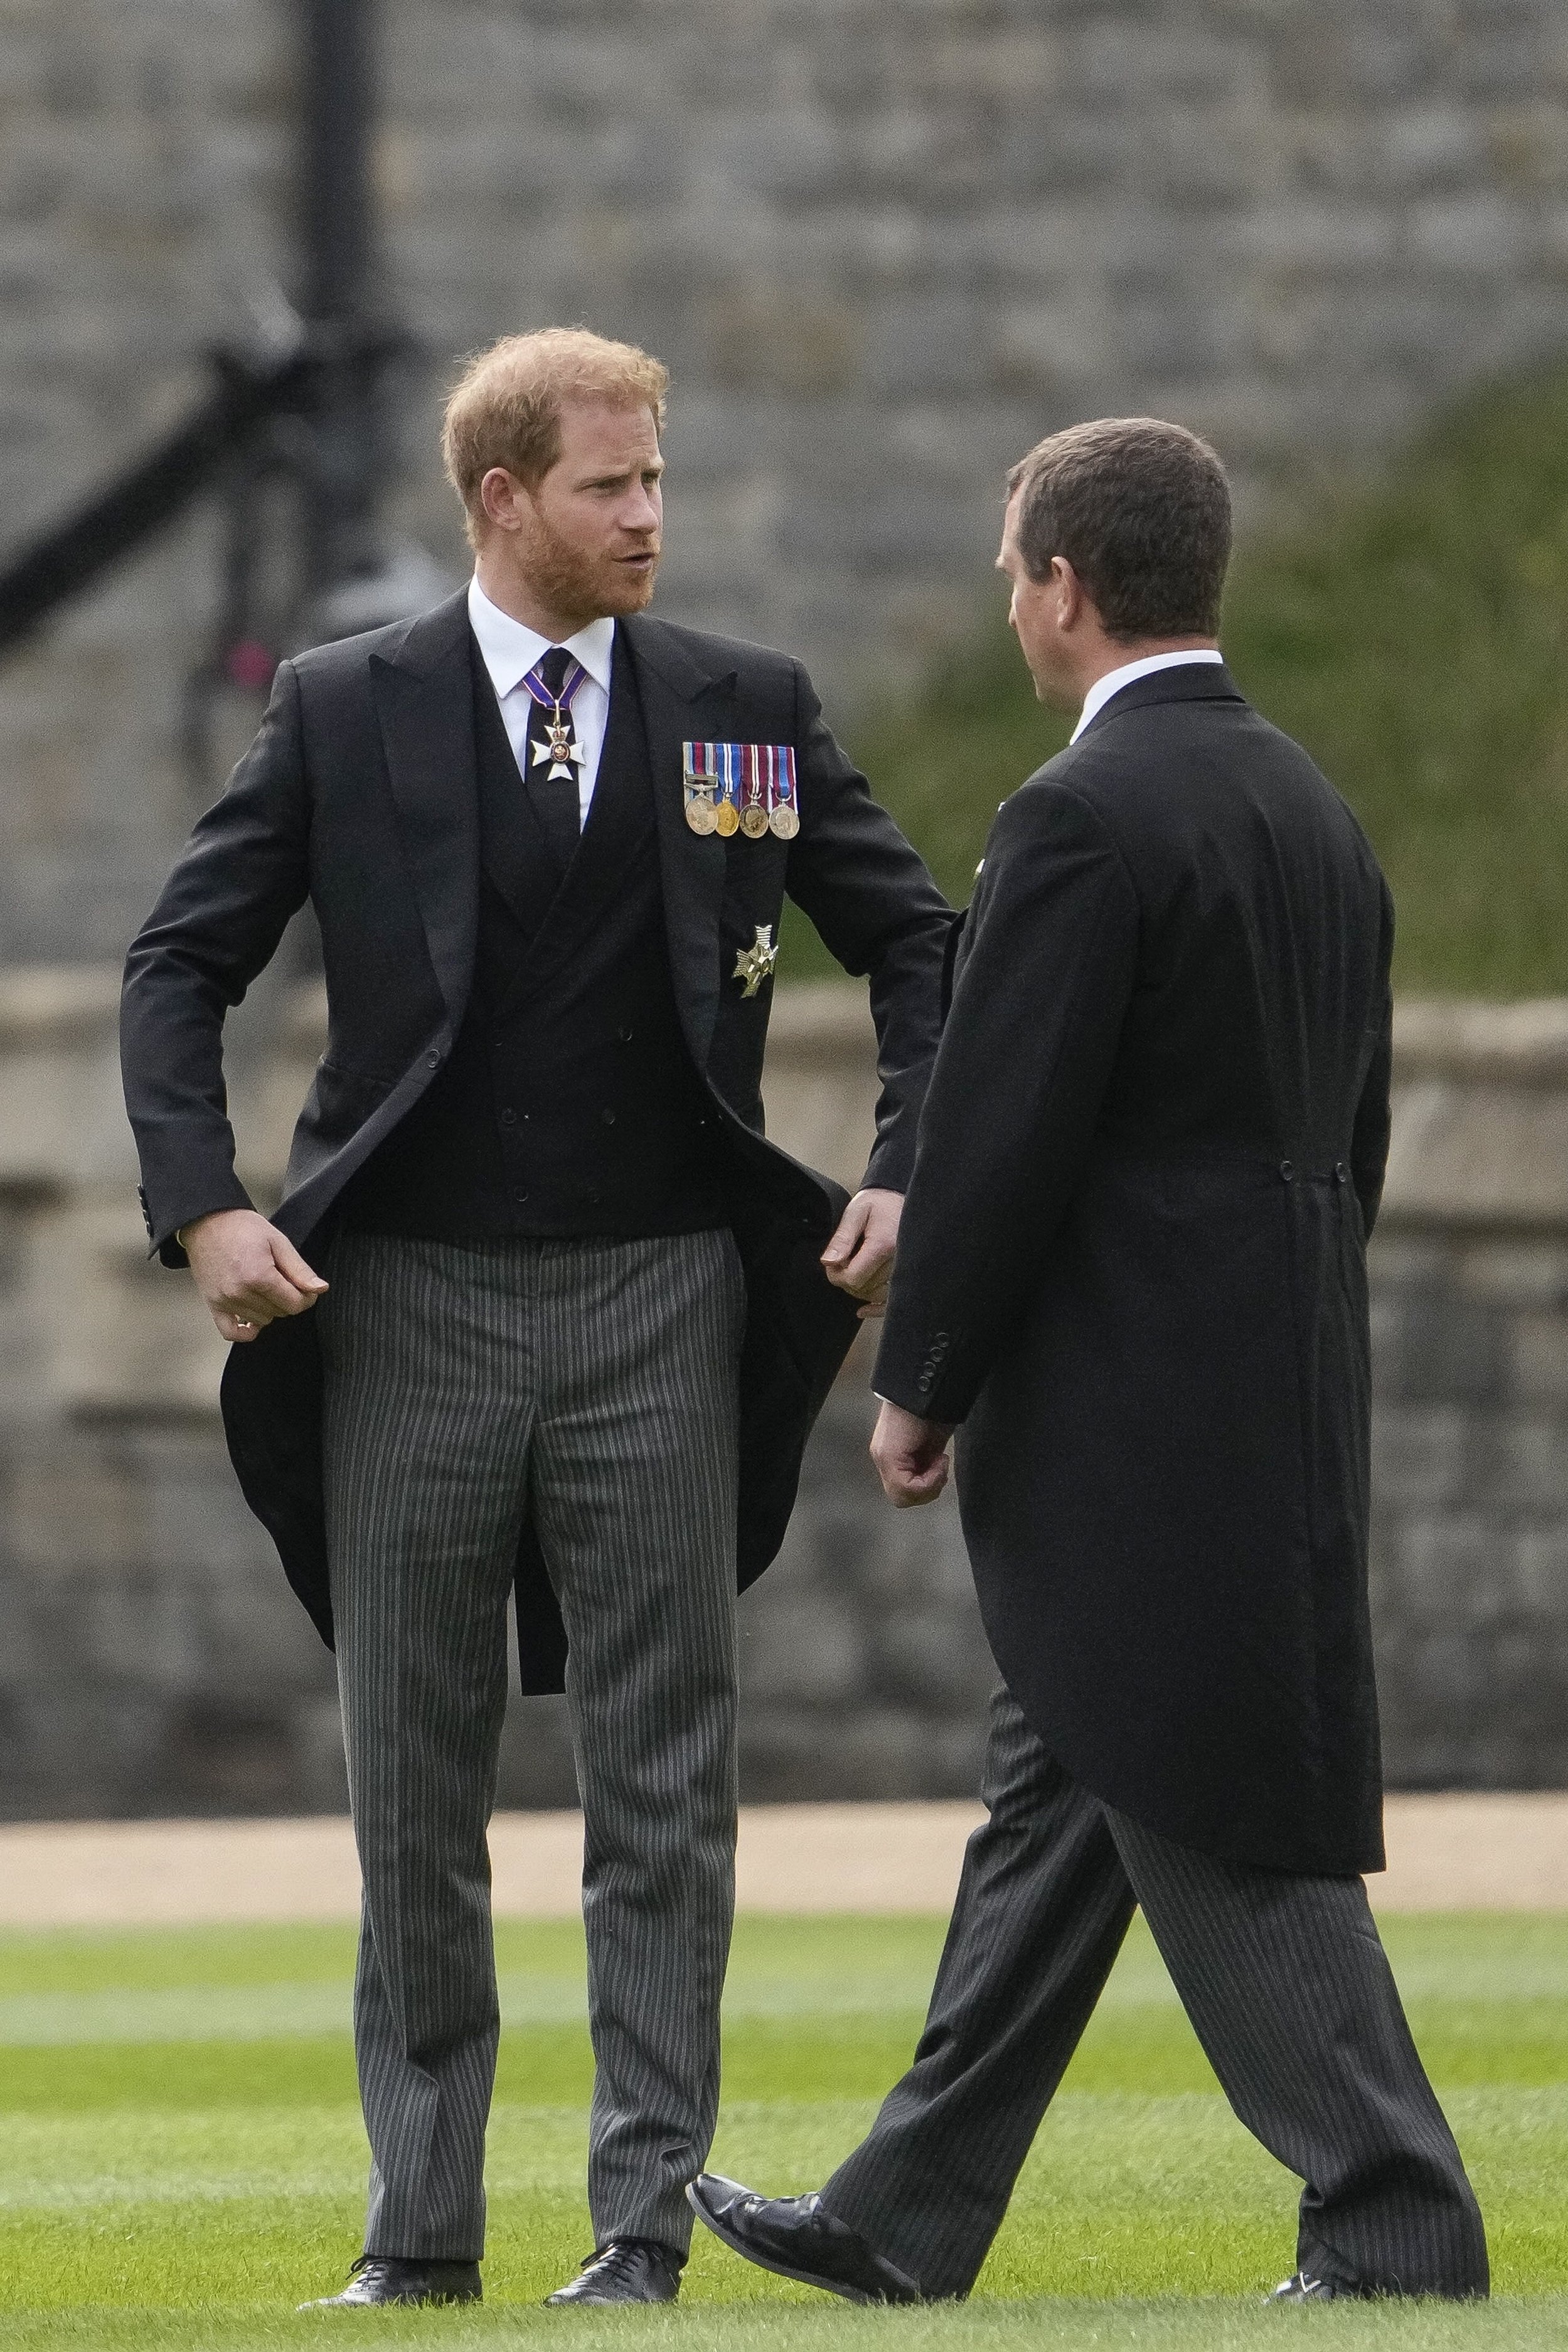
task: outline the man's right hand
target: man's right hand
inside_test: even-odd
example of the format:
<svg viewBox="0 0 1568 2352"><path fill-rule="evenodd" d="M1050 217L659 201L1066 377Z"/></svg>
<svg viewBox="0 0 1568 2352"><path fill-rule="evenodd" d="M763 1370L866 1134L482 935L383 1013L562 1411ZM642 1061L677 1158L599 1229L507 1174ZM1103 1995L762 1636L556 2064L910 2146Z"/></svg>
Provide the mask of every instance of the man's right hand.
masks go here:
<svg viewBox="0 0 1568 2352"><path fill-rule="evenodd" d="M194 1280L224 1339L248 1343L274 1318L297 1315L314 1306L329 1286L304 1260L285 1235L254 1210L228 1210L202 1216L181 1230Z"/></svg>
<svg viewBox="0 0 1568 2352"><path fill-rule="evenodd" d="M927 1421L884 1399L869 1449L888 1498L898 1508L916 1507L936 1500L945 1488L949 1475L951 1425Z"/></svg>

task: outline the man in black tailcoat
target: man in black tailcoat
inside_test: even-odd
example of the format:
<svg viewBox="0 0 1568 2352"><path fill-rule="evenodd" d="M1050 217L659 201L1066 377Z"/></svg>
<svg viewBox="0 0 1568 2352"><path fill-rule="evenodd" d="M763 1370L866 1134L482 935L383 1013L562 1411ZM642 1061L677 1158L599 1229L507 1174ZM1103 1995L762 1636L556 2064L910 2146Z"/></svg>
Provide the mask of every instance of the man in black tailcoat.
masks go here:
<svg viewBox="0 0 1568 2352"><path fill-rule="evenodd" d="M193 835L128 961L122 1054L151 1242L171 1266L187 1263L232 1349L223 1402L237 1475L323 1637L335 1642L364 1907L354 2032L373 2166L364 2251L339 2305L471 2300L480 2294L484 2141L499 2032L486 1838L504 1705L506 1612L515 1588L526 1690L567 1689L585 1819L584 1904L596 2071L588 2174L596 2253L552 2303L672 2301L692 2226L684 2190L706 2156L718 2095L718 2011L734 1905L736 1597L780 1543L810 1425L888 1270L937 1026L948 910L922 864L831 739L804 671L789 657L647 615L661 545L664 370L646 354L578 330L510 337L471 362L446 406L445 455L476 551L470 586L428 614L286 662L257 740ZM883 1080L874 1153L854 1200L764 1140L760 1083L780 913L788 891L846 968L869 977ZM272 1220L256 1212L235 1174L222 1072L222 1024L308 898L320 924L329 1033Z"/></svg>
<svg viewBox="0 0 1568 2352"><path fill-rule="evenodd" d="M1230 537L1228 486L1215 453L1176 426L1136 418L1078 426L1045 440L1013 472L999 562L1013 584L1011 618L1041 697L1082 709L1071 744L1001 806L956 953L950 1011L925 1108L875 1381L885 1402L873 1450L892 1500L918 1506L942 1490L955 1426L961 1515L987 1629L1007 1685L996 1699L984 1790L990 1818L971 1841L924 2040L869 2137L817 2195L769 2201L713 2177L695 2184L695 2209L743 2255L841 2294L891 2302L967 2293L1004 2213L1017 2174L1139 1904L1234 2110L1305 2185L1291 2300L1380 2294L1484 2294L1485 2234L1458 2151L1415 2051L1358 1874L1383 1867L1378 1737L1367 1602L1369 1348L1365 1246L1379 1202L1389 1132L1391 902L1365 836L1304 752L1249 709L1223 666L1215 635Z"/></svg>

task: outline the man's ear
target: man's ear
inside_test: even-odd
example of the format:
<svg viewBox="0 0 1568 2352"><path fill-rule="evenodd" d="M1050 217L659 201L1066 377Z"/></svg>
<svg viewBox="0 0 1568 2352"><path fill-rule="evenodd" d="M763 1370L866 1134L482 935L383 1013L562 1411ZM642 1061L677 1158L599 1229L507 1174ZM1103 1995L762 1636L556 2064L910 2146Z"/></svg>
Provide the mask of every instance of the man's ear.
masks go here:
<svg viewBox="0 0 1568 2352"><path fill-rule="evenodd" d="M1082 610L1084 600L1083 589L1072 566L1067 559L1059 555L1051 559L1051 579L1055 593L1055 618L1058 628L1065 633L1074 626Z"/></svg>
<svg viewBox="0 0 1568 2352"><path fill-rule="evenodd" d="M504 530L517 530L520 522L517 509L522 491L520 483L505 468L497 466L487 470L479 486L479 498L484 513L491 524Z"/></svg>

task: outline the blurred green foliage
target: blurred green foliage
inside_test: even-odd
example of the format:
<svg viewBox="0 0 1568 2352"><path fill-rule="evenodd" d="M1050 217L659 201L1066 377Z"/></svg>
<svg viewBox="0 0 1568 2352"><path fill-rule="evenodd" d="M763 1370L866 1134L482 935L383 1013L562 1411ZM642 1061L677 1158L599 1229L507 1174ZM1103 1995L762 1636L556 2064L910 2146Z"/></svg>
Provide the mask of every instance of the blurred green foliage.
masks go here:
<svg viewBox="0 0 1568 2352"><path fill-rule="evenodd" d="M1306 745L1361 817L1388 873L1398 906L1397 984L1407 992L1502 998L1568 992L1568 371L1485 391L1439 422L1376 479L1322 495L1309 514L1240 550L1228 595L1223 642L1237 680L1263 713ZM996 623L907 706L871 713L851 737L852 751L956 901L965 901L997 803L1065 741L1070 724L1036 704L998 596ZM791 976L831 968L800 921L787 936Z"/></svg>

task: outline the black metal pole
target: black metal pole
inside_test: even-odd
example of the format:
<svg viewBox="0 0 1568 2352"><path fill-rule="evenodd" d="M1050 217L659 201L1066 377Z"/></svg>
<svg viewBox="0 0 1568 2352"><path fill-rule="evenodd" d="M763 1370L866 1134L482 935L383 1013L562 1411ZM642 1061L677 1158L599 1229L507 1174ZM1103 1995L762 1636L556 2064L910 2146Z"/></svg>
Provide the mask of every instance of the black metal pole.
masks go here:
<svg viewBox="0 0 1568 2352"><path fill-rule="evenodd" d="M300 233L299 308L321 357L314 473L304 520L308 588L317 595L374 562L373 530L382 444L378 365L368 349L376 299L377 268L371 181L375 100L373 0L298 0L304 15L300 60Z"/></svg>
<svg viewBox="0 0 1568 2352"><path fill-rule="evenodd" d="M330 322L359 318L365 312L373 258L369 184L374 95L370 0L304 0L305 27L302 59L300 188L302 218L301 310L310 320Z"/></svg>

